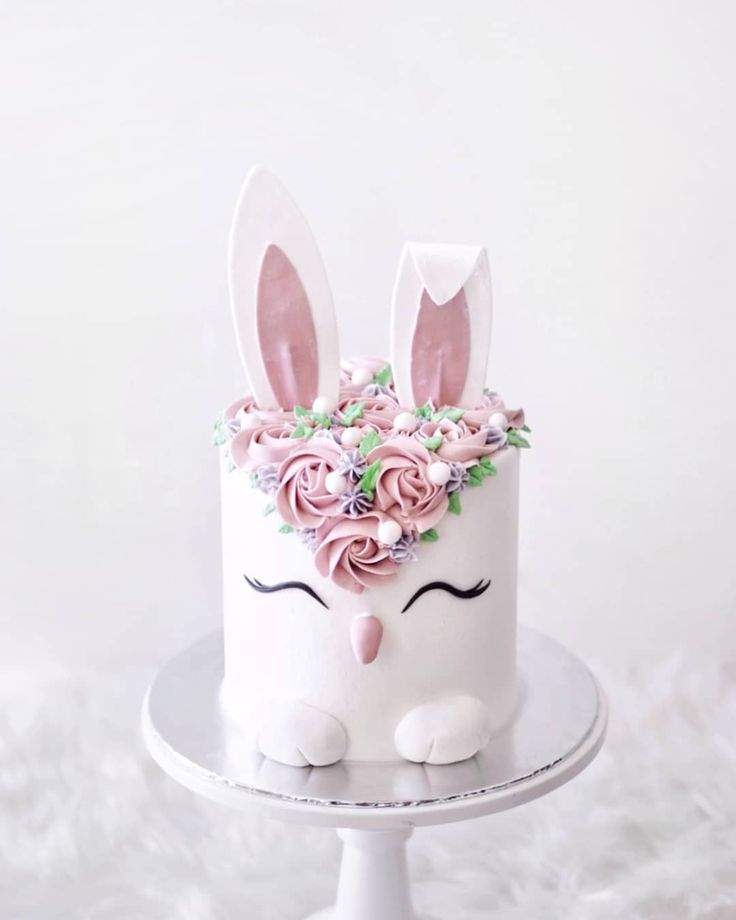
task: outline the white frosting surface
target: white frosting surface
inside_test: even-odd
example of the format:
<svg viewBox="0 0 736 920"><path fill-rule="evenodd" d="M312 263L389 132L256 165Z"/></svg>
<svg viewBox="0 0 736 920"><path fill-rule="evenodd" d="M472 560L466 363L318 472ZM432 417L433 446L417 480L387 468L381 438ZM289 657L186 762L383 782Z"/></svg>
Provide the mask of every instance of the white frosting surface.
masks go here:
<svg viewBox="0 0 736 920"><path fill-rule="evenodd" d="M422 749L427 710L405 719L416 707L437 703L432 709L454 725L436 724L425 729L442 737L424 739L445 753L440 763L467 757L468 734L479 733L486 738L509 718L516 703L516 607L519 450L510 447L493 455L498 474L464 493L461 515L446 514L438 526L439 541L418 543L416 562L406 562L395 576L357 596L318 574L310 550L293 534L280 534L277 514L263 517L264 499L243 471L222 472L222 516L225 652L224 704L255 744L266 737L271 755L286 762L315 762L309 757L300 761L298 744L292 754L279 754L289 743L270 721L289 701L320 710L339 722L346 734L345 760L381 762L401 759L395 733L403 719L402 750L405 756ZM368 665L359 662L350 639L353 620L363 614L378 618L383 628L378 655ZM477 598L462 599L437 589L422 595L405 614L401 612L414 593L429 581L444 581L466 590L483 579L492 579L489 589ZM329 610L300 589L260 594L248 585L245 576L267 585L296 580L313 587ZM483 706L456 703L458 697L477 699ZM336 750L334 735L327 742Z"/></svg>

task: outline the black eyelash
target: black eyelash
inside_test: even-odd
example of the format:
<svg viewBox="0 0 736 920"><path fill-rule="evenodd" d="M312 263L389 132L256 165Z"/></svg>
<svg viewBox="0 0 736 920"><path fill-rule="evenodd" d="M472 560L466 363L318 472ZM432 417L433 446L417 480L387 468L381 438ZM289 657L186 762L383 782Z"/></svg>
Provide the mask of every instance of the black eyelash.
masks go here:
<svg viewBox="0 0 736 920"><path fill-rule="evenodd" d="M482 579L469 589L460 589L446 582L440 581L431 582L419 588L403 608L401 613L405 613L423 594L433 590L442 590L462 599L474 598L482 594L487 590L491 583L490 579L486 580Z"/></svg>
<svg viewBox="0 0 736 920"><path fill-rule="evenodd" d="M272 593L284 590L293 589L301 590L308 594L326 609L329 609L327 605L309 585L299 581L289 581L280 583L273 585L266 585L262 583L257 579L252 580L246 575L244 575L246 582L255 590L261 593Z"/></svg>

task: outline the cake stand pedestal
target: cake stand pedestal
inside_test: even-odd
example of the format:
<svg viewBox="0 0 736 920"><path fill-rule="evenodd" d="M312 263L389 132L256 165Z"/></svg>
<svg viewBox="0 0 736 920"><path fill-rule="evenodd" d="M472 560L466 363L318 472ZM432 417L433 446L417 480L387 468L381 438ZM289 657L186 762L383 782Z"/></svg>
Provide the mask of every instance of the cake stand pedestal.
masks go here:
<svg viewBox="0 0 736 920"><path fill-rule="evenodd" d="M143 732L148 751L165 772L194 792L235 809L254 809L281 820L336 828L344 846L336 905L311 917L317 920L414 920L406 860L406 843L415 827L460 821L513 808L556 789L576 776L597 754L604 740L608 711L603 691L583 663L553 640L523 627L519 636L520 701L513 720L478 755L462 763L445 766L403 763L374 765L341 763L321 768L288 767L266 759L244 744L243 736L225 715L218 700L223 673L222 633L215 633L189 647L161 670L148 691L143 706Z"/></svg>

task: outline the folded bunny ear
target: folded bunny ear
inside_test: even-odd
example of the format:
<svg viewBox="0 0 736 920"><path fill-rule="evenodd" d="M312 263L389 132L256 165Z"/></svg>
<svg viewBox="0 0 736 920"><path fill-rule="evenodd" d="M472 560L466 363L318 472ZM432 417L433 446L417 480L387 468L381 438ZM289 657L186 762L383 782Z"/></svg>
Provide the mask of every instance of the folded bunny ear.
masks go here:
<svg viewBox="0 0 736 920"><path fill-rule="evenodd" d="M339 348L332 296L317 244L303 216L280 182L262 167L256 167L249 174L239 196L230 237L229 256L230 295L239 349L257 405L262 409L291 408L296 405L310 406L317 396L326 397L332 402L337 400L339 385Z"/></svg>
<svg viewBox="0 0 736 920"><path fill-rule="evenodd" d="M419 406L431 400L437 407L447 405L470 408L480 405L485 382L492 318L492 297L489 266L486 251L481 247L408 243L403 250L393 294L391 360L398 399L403 406Z"/></svg>

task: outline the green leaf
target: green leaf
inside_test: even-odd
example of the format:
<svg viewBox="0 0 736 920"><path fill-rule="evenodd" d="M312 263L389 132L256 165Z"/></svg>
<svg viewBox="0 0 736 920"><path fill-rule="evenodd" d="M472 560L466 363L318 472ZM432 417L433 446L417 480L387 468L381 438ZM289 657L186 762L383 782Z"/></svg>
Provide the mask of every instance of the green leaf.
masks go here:
<svg viewBox="0 0 736 920"><path fill-rule="evenodd" d="M459 408L451 407L445 407L432 415L432 421L436 422L446 418L454 422L460 421L464 414L464 410Z"/></svg>
<svg viewBox="0 0 736 920"><path fill-rule="evenodd" d="M330 420L329 416L325 414L315 413L310 413L312 424L325 429L329 429L330 425Z"/></svg>
<svg viewBox="0 0 736 920"><path fill-rule="evenodd" d="M526 424L525 424L521 426L521 430L525 432L530 433L531 432L531 428Z"/></svg>
<svg viewBox="0 0 736 920"><path fill-rule="evenodd" d="M362 417L365 404L365 401L361 401L349 407L345 412L341 421L341 425L348 427L352 426L356 420Z"/></svg>
<svg viewBox="0 0 736 920"><path fill-rule="evenodd" d="M529 448L530 446L529 442L521 435L520 435L516 429L509 429L507 432L507 439L509 444L521 448Z"/></svg>
<svg viewBox="0 0 736 920"><path fill-rule="evenodd" d="M491 461L487 456L485 456L480 458L479 464L483 471L486 476L494 476L497 474L497 470Z"/></svg>
<svg viewBox="0 0 736 920"><path fill-rule="evenodd" d="M309 410L304 407L298 405L294 407L294 414L296 418L303 418L309 415Z"/></svg>
<svg viewBox="0 0 736 920"><path fill-rule="evenodd" d="M433 528L431 528L420 534L420 541L425 542L436 542L439 538L439 533Z"/></svg>
<svg viewBox="0 0 736 920"><path fill-rule="evenodd" d="M361 477L358 484L360 489L365 493L369 500L373 500L375 487L381 466L381 460L376 460L368 467Z"/></svg>
<svg viewBox="0 0 736 920"><path fill-rule="evenodd" d="M371 450L381 444L381 439L377 432L371 430L361 439L359 446L359 451L364 458L369 454Z"/></svg>
<svg viewBox="0 0 736 920"><path fill-rule="evenodd" d="M437 434L433 436L424 440L423 445L427 450L432 451L436 451L441 445L444 439L444 435L440 434Z"/></svg>
<svg viewBox="0 0 736 920"><path fill-rule="evenodd" d="M460 496L459 492L453 492L449 494L449 510L450 512L458 515L462 513L461 505Z"/></svg>
<svg viewBox="0 0 736 920"><path fill-rule="evenodd" d="M263 513L263 516L266 517L273 513L276 509L274 503L270 503L265 506Z"/></svg>
<svg viewBox="0 0 736 920"><path fill-rule="evenodd" d="M257 473L254 471L249 472L249 478L250 486L253 488L257 487L258 479Z"/></svg>
<svg viewBox="0 0 736 920"><path fill-rule="evenodd" d="M384 386L388 386L392 381L392 372L390 364L386 363L374 376L374 382L379 385Z"/></svg>
<svg viewBox="0 0 736 920"><path fill-rule="evenodd" d="M478 464L468 469L469 478L468 480L468 484L473 487L481 485L485 476L485 474L482 467Z"/></svg>
<svg viewBox="0 0 736 920"><path fill-rule="evenodd" d="M308 424L302 421L295 428L290 434L290 438L293 439L307 437L314 433Z"/></svg>
<svg viewBox="0 0 736 920"><path fill-rule="evenodd" d="M278 532L284 534L289 534L293 532L294 528L288 524L284 523L279 527Z"/></svg>
<svg viewBox="0 0 736 920"><path fill-rule="evenodd" d="M432 406L428 403L420 407L417 407L414 411L415 416L419 418L429 419L432 414Z"/></svg>

